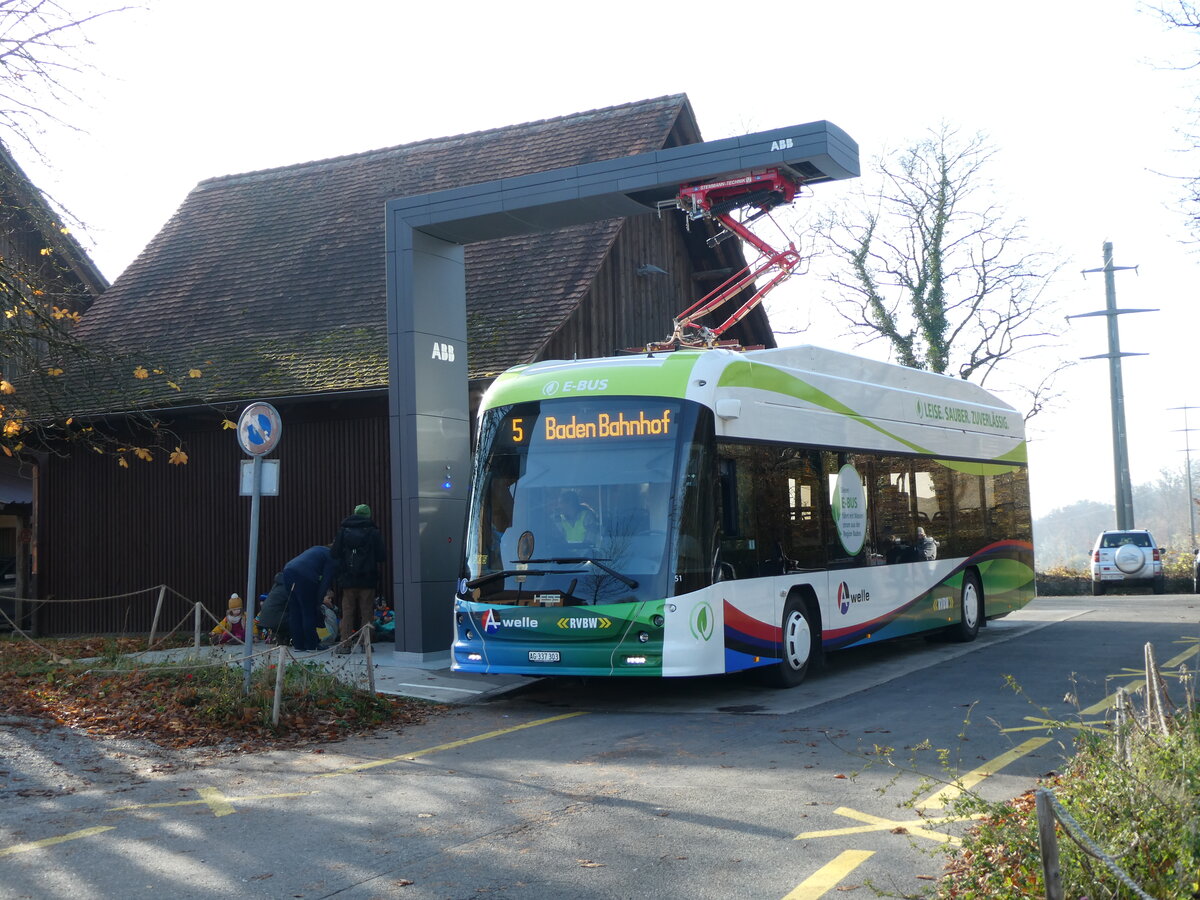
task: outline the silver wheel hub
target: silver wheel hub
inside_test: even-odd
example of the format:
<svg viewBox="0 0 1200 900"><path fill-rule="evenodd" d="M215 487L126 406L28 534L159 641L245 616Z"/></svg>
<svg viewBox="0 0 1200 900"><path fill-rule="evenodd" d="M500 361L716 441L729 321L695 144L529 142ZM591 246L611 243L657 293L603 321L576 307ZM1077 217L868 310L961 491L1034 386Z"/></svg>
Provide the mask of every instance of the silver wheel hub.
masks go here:
<svg viewBox="0 0 1200 900"><path fill-rule="evenodd" d="M792 610L784 622L783 637L784 658L791 669L798 670L804 666L808 660L811 646L811 634L808 621L800 611Z"/></svg>
<svg viewBox="0 0 1200 900"><path fill-rule="evenodd" d="M978 620L979 612L979 595L977 587L973 582L966 582L963 587L962 606L962 615L963 623L969 628L974 628Z"/></svg>

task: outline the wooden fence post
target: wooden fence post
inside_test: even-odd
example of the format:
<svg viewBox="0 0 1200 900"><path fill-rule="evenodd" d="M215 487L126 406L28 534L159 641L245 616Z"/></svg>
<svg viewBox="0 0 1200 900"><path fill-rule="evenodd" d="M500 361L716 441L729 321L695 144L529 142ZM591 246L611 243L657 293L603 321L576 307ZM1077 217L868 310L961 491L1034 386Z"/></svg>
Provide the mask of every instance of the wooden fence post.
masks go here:
<svg viewBox="0 0 1200 900"><path fill-rule="evenodd" d="M1129 737L1129 731L1131 726L1130 701L1126 690L1123 686L1117 688L1115 702L1115 716L1116 740L1115 745L1116 761L1120 764L1129 764L1131 753Z"/></svg>
<svg viewBox="0 0 1200 900"><path fill-rule="evenodd" d="M1148 717L1148 727L1158 726L1160 733L1165 736L1170 733L1166 712L1166 703L1163 693L1161 676L1158 669L1152 644L1148 641L1145 645L1146 674Z"/></svg>
<svg viewBox="0 0 1200 900"><path fill-rule="evenodd" d="M165 597L166 586L164 583L160 588L155 611L153 616L147 648L148 650L152 648Z"/></svg>
<svg viewBox="0 0 1200 900"><path fill-rule="evenodd" d="M277 726L279 722L284 674L286 663L286 648L280 645L277 649L277 667L272 716L272 724Z"/></svg>
<svg viewBox="0 0 1200 900"><path fill-rule="evenodd" d="M1056 830L1056 821L1049 794L1045 789L1038 789L1036 793L1036 806L1039 841L1047 900L1066 900L1062 884Z"/></svg>
<svg viewBox="0 0 1200 900"><path fill-rule="evenodd" d="M373 667L373 656L370 625L369 624L364 627L361 637L364 649L364 657L367 674L369 691L373 696L375 693L375 681Z"/></svg>

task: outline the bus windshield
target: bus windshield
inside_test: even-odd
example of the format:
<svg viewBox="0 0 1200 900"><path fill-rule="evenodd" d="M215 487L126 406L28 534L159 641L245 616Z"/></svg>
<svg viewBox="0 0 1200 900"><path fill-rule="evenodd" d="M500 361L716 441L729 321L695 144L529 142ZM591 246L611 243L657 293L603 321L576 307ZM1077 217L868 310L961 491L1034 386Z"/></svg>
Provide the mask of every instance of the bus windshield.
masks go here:
<svg viewBox="0 0 1200 900"><path fill-rule="evenodd" d="M699 405L677 399L589 397L552 399L486 410L482 415L467 536L463 597L483 602L547 606L590 605L661 599L676 591L677 572L689 572L688 585L694 589L697 573L712 570L713 527L698 509L706 500L696 496L698 484L711 484L698 470L711 462L711 415ZM701 547L710 547L707 563Z"/></svg>

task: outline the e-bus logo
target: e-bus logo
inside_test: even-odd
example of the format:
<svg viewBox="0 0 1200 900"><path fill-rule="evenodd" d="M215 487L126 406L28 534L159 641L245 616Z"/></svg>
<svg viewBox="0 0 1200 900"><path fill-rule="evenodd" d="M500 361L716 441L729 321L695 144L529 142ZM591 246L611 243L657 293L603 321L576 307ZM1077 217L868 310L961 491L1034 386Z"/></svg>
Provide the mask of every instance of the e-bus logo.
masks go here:
<svg viewBox="0 0 1200 900"><path fill-rule="evenodd" d="M444 342L438 342L433 342L431 358L444 361L455 361L455 350L453 344Z"/></svg>
<svg viewBox="0 0 1200 900"><path fill-rule="evenodd" d="M705 641L711 640L714 629L714 616L710 604L706 601L702 601L693 609L690 620L690 628L694 638Z"/></svg>
<svg viewBox="0 0 1200 900"><path fill-rule="evenodd" d="M846 582L841 582L838 587L837 598L839 610L842 615L846 615L850 608L851 604L865 602L869 600L869 592L865 588L857 593L852 593L850 588Z"/></svg>
<svg viewBox="0 0 1200 900"><path fill-rule="evenodd" d="M543 396L553 396L559 393L565 393L597 392L607 390L608 384L608 378L601 379L583 379L576 381L559 382L555 380L549 381L542 387Z"/></svg>

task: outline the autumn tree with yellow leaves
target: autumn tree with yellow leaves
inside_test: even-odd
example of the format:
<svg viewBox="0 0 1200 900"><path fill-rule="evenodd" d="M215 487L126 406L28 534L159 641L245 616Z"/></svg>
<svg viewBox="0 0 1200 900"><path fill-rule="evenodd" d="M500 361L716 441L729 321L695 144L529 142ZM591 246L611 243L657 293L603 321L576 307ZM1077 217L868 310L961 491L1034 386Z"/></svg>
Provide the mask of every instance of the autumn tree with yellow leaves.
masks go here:
<svg viewBox="0 0 1200 900"><path fill-rule="evenodd" d="M0 360L4 360L0 384L0 451L10 457L25 450L64 453L81 446L98 453L112 454L120 466L128 467L130 460L152 461L160 456L175 464L187 463L187 456L173 434L153 414L138 411L152 398L181 390L181 378L202 378L203 371L194 367L178 377L128 351L119 351L95 340L82 341L73 333L88 302L84 289L66 276L65 266L56 259L56 249L46 246L39 251L37 264L0 256ZM111 409L128 410L113 418Z"/></svg>
<svg viewBox="0 0 1200 900"><path fill-rule="evenodd" d="M131 460L187 463L187 455L167 427L145 409L169 407L169 393L181 391L181 379L202 377L202 370L190 366L180 375L137 354L109 347L94 339L80 340L74 332L92 298L82 279L74 276L72 264L83 256L61 214L51 208L6 149L16 143L41 156L38 140L48 122L67 126L62 113L77 96L73 85L91 69L82 58L89 43L85 26L101 17L124 11L125 7L86 11L78 4L71 9L51 0L0 0L0 447L9 458L26 451L64 453L81 446L114 457L118 465L128 467Z"/></svg>

